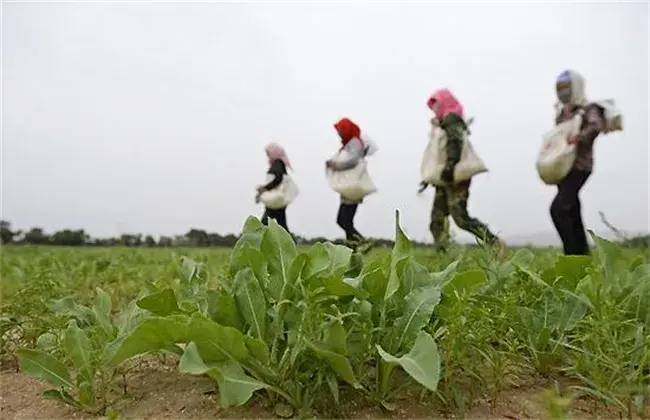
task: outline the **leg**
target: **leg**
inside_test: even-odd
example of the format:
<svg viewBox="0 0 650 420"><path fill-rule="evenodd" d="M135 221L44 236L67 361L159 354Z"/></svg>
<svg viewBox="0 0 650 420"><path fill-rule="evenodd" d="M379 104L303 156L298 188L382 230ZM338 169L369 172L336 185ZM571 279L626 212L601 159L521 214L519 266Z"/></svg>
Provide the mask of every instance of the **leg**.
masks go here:
<svg viewBox="0 0 650 420"><path fill-rule="evenodd" d="M346 240L351 241L361 239L363 239L362 235L354 228L354 217L357 210L358 204L354 204L341 202L337 216L337 225L343 229L346 235Z"/></svg>
<svg viewBox="0 0 650 420"><path fill-rule="evenodd" d="M268 220L270 216L270 214L269 214L271 210L267 208L265 208L265 210L261 219L261 223L264 225L268 225Z"/></svg>
<svg viewBox="0 0 650 420"><path fill-rule="evenodd" d="M579 193L581 189L590 175L589 172L572 170L562 182L558 186L558 193L551 207L551 215L554 223L563 242L564 253L567 255L588 255L589 249L583 222L581 215L581 204L579 198Z"/></svg>
<svg viewBox="0 0 650 420"><path fill-rule="evenodd" d="M268 220L269 218L273 219L282 227L288 232L289 232L286 221L286 208L274 209L266 208L262 220L263 225L268 225Z"/></svg>
<svg viewBox="0 0 650 420"><path fill-rule="evenodd" d="M449 214L449 207L447 194L445 187L436 187L432 210L431 209L430 223L429 227L433 237L435 246L443 251L448 245L450 239L448 218Z"/></svg>
<svg viewBox="0 0 650 420"><path fill-rule="evenodd" d="M488 227L478 219L470 217L467 209L467 205L471 180L469 180L449 187L449 198L450 212L455 223L462 229L471 233L482 241L489 244L493 244L499 241L498 237L490 231Z"/></svg>

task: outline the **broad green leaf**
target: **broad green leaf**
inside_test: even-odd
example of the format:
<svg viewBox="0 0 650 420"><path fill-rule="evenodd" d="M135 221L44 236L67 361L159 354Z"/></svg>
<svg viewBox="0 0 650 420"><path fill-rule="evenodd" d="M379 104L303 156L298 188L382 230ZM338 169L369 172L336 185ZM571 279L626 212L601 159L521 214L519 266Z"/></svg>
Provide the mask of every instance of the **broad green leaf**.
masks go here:
<svg viewBox="0 0 650 420"><path fill-rule="evenodd" d="M520 249L510 258L510 262L516 265L525 267L529 268L534 260L535 256L531 250L527 249Z"/></svg>
<svg viewBox="0 0 650 420"><path fill-rule="evenodd" d="M208 290L206 295L208 304L207 314L209 318L219 324L232 327L242 331L244 327L244 321L237 307L237 304L234 296L223 288L216 290Z"/></svg>
<svg viewBox="0 0 650 420"><path fill-rule="evenodd" d="M105 357L109 362L116 366L126 360L136 356L165 348L173 344L188 342L190 333L189 329L190 321L189 317L182 315L174 315L167 317L157 317L147 318L134 328L126 335L118 338L111 343L106 350Z"/></svg>
<svg viewBox="0 0 650 420"><path fill-rule="evenodd" d="M189 341L196 342L203 359L209 362L221 362L229 359L244 363L250 357L243 334L237 329L220 325L198 314L192 316L188 333Z"/></svg>
<svg viewBox="0 0 650 420"><path fill-rule="evenodd" d="M398 358L391 355L385 351L377 344L377 348L380 355L387 363L400 365L412 378L428 389L435 392L440 378L441 364L437 346L433 338L426 332L420 331L413 347L408 353Z"/></svg>
<svg viewBox="0 0 650 420"><path fill-rule="evenodd" d="M442 287L443 286L454 277L458 269L459 261L460 260L456 260L449 264L443 271L431 273L431 277L434 284L437 284Z"/></svg>
<svg viewBox="0 0 650 420"><path fill-rule="evenodd" d="M319 276L321 274L326 274L330 266L330 255L326 246L322 243L317 243L310 248L307 252L307 260L305 263L303 271L303 277L307 279Z"/></svg>
<svg viewBox="0 0 650 420"><path fill-rule="evenodd" d="M217 381L219 388L220 406L226 408L232 406L238 406L247 402L255 391L271 387L267 384L247 375L238 363L232 361L228 361L217 364L208 374Z"/></svg>
<svg viewBox="0 0 650 420"><path fill-rule="evenodd" d="M183 313L179 307L174 291L170 287L161 291L145 297L137 301L137 305L141 308L146 310L158 316L166 316L174 314L181 314Z"/></svg>
<svg viewBox="0 0 650 420"><path fill-rule="evenodd" d="M390 271L388 282L385 293L384 300L387 300L391 297L398 291L400 284L400 277L402 274L403 268L411 253L411 243L401 228L399 211L397 209L395 227L396 229L395 244L391 254Z"/></svg>
<svg viewBox="0 0 650 420"><path fill-rule="evenodd" d="M380 267L375 270L362 274L362 287L370 294L369 298L372 303L376 305L383 301L388 282L388 278L385 273Z"/></svg>
<svg viewBox="0 0 650 420"><path fill-rule="evenodd" d="M343 380L347 382L359 390L361 387L355 376L351 365L347 357L343 355L327 349L323 344L315 343L305 340L306 344L316 353L316 355L328 362L333 371Z"/></svg>
<svg viewBox="0 0 650 420"><path fill-rule="evenodd" d="M148 316L148 313L144 310L137 306L137 302L131 301L122 313L118 315L117 325L119 326L117 334L118 337L121 337L127 334Z"/></svg>
<svg viewBox="0 0 650 420"><path fill-rule="evenodd" d="M115 333L113 325L111 321L111 313L112 305L110 296L105 291L100 288L96 288L96 297L92 309L97 321L108 337L112 339L115 338Z"/></svg>
<svg viewBox="0 0 650 420"><path fill-rule="evenodd" d="M406 295L418 288L433 284L431 277L427 268L415 261L415 259L409 258L406 263L404 269L402 279L403 293Z"/></svg>
<svg viewBox="0 0 650 420"><path fill-rule="evenodd" d="M587 256L575 255L560 255L557 259L555 264L554 271L555 276L558 277L555 285L571 291L575 291L576 287L580 280L584 278L587 274L587 269L591 264L591 258Z"/></svg>
<svg viewBox="0 0 650 420"><path fill-rule="evenodd" d="M270 219L269 223L269 227L264 234L261 246L261 250L266 258L269 277L268 284L268 290L272 297L277 301L283 300L283 293L289 289L292 281L290 272L292 264L297 255L297 248L291 236L282 228L277 223L274 219Z"/></svg>
<svg viewBox="0 0 650 420"><path fill-rule="evenodd" d="M264 365L269 365L270 359L269 349L267 345L264 341L248 336L244 336L245 344L252 358L253 358L261 364Z"/></svg>
<svg viewBox="0 0 650 420"><path fill-rule="evenodd" d="M56 314L77 319L82 325L94 325L96 320L94 312L89 308L85 306L77 304L71 297L66 297L61 299L51 301L49 306Z"/></svg>
<svg viewBox="0 0 650 420"><path fill-rule="evenodd" d="M434 285L429 285L415 290L405 297L405 308L403 314L395 322L392 332L395 338L391 347L394 352L397 352L415 340L421 330L428 324L431 317L436 306L440 300L440 290L438 286Z"/></svg>
<svg viewBox="0 0 650 420"><path fill-rule="evenodd" d="M74 388L75 386L72 382L68 370L64 365L51 355L37 350L25 349L19 349L16 353L20 369L27 374L46 381L54 386L64 388Z"/></svg>
<svg viewBox="0 0 650 420"><path fill-rule="evenodd" d="M451 295L455 292L461 295L469 293L470 294L475 292L486 283L486 276L484 271L480 270L469 270L458 273L448 282L447 282L442 291L445 296Z"/></svg>
<svg viewBox="0 0 650 420"><path fill-rule="evenodd" d="M220 404L224 408L234 405L240 405L246 403L251 397L253 393L257 390L270 387L268 385L253 378L247 375L238 363L230 361L217 364L206 364L202 357L196 344L192 342L187 347L179 363L179 369L181 373L185 373L197 375L207 374L218 382L220 398Z"/></svg>
<svg viewBox="0 0 650 420"><path fill-rule="evenodd" d="M336 277L342 277L345 273L350 267L350 263L352 254L352 250L345 246L333 244L328 242L325 246L329 254L331 276Z"/></svg>
<svg viewBox="0 0 650 420"><path fill-rule="evenodd" d="M339 321L335 320L325 327L324 343L328 346L329 349L335 352L343 355L347 355L347 334L342 324Z"/></svg>
<svg viewBox="0 0 650 420"><path fill-rule="evenodd" d="M621 260L621 247L596 235L593 231L589 230L589 232L595 244L596 251L601 273L604 277L604 278L613 282L616 276L616 269L618 265L618 261Z"/></svg>
<svg viewBox="0 0 650 420"><path fill-rule="evenodd" d="M199 272L199 264L191 258L186 257L182 257L181 271L183 279L186 283L190 283L195 277Z"/></svg>
<svg viewBox="0 0 650 420"><path fill-rule="evenodd" d="M249 260L250 256L245 250L248 246L253 249L259 250L262 242L263 235L267 228L256 218L251 216L246 221L241 235L234 247L230 259L230 273L232 277L241 269L249 266L250 262Z"/></svg>
<svg viewBox="0 0 650 420"><path fill-rule="evenodd" d="M78 327L73 320L64 333L63 344L67 354L72 361L77 375L77 383L87 382L92 383L94 376L94 372L92 358L92 345L86 333Z"/></svg>
<svg viewBox="0 0 650 420"><path fill-rule="evenodd" d="M265 340L267 327L266 302L265 297L258 281L250 267L237 272L234 280L235 298L240 312L252 331L253 336L261 340Z"/></svg>

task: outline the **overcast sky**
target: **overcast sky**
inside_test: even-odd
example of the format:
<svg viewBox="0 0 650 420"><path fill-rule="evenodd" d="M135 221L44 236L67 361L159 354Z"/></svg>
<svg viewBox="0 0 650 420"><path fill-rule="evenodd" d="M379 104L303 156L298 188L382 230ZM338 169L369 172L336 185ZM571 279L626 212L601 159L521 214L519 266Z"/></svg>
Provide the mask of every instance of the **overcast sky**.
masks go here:
<svg viewBox="0 0 650 420"><path fill-rule="evenodd" d="M191 226L222 233L237 232L248 215L260 215L264 210L253 202L255 186L264 181L267 164L263 145L274 140L286 146L302 194L288 209L289 228L301 236L343 236L335 221L339 200L324 178L324 161L339 148L332 124L344 115L354 119L381 149L368 163L379 191L360 206L355 222L365 235L393 237L394 209L402 209L404 229L415 239L430 240L428 228L433 191L416 196L421 155L426 145L430 113L425 104L434 88L449 87L463 103L468 116L476 116L471 141L491 172L476 177L471 188L469 212L506 237L553 230L548 208L556 190L540 182L534 164L543 133L553 126L554 77L568 67L584 74L589 99L614 98L624 114L625 132L598 137L595 148L595 171L581 194L586 227L603 229L597 211L603 211L620 229L649 230L648 3L310 3L4 3L2 22L2 217L21 229L39 225L49 231L64 228L84 228L93 235L104 236L127 232L182 234Z"/></svg>

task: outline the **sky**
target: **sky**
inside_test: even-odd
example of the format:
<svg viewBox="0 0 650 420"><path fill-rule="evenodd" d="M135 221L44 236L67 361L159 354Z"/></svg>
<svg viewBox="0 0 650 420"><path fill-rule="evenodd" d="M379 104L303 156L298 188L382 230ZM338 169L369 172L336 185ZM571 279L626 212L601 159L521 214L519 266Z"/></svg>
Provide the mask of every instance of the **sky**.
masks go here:
<svg viewBox="0 0 650 420"><path fill-rule="evenodd" d="M289 229L301 236L342 237L335 220L340 198L327 186L324 163L340 146L332 123L345 116L355 120L380 149L368 162L370 173L379 190L360 206L355 220L358 230L368 236L393 238L395 210L400 209L404 229L413 239L431 241L428 229L433 190L417 195L421 157L427 143L430 112L425 103L434 89L446 87L454 92L473 121L471 143L490 171L473 178L468 210L505 238L554 230L548 210L556 189L541 182L534 167L542 136L554 124L555 76L569 67L585 76L587 96L593 100L613 98L623 113L624 131L596 139L594 172L581 193L584 222L588 229L603 230L598 211L604 212L611 223L624 230L650 231L650 171L648 55L649 5L645 3L442 3L305 2L301 3L134 3L100 2L38 3L2 2L2 218L23 229L38 225L48 231L81 227L95 237L131 232L160 235L184 234L191 226L222 234L239 232L248 215L260 216L264 209L254 203L255 186L265 181L268 165L263 147L272 140L281 143L288 152L301 193L287 211ZM454 229L460 240L471 236Z"/></svg>

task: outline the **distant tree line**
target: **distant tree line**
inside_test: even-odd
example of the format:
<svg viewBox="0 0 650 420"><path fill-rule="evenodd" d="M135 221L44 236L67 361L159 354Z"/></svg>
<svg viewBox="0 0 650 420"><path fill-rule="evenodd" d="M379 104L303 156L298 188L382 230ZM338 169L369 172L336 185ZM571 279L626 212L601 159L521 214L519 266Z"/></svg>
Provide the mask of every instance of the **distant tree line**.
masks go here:
<svg viewBox="0 0 650 420"><path fill-rule="evenodd" d="M102 238L93 238L83 229L74 230L66 229L49 234L39 227L34 227L25 231L12 229L11 223L7 221L0 221L0 240L2 244L27 245L81 246L115 246L138 247L233 247L239 238L239 235L229 234L223 236L217 233L210 233L203 229L193 228L183 235L155 237L138 233L128 233L122 234L118 237ZM307 238L295 235L296 243L305 244L311 244L328 241L325 237ZM392 247L395 242L387 239L375 239L376 244ZM426 244L413 244L417 246Z"/></svg>

